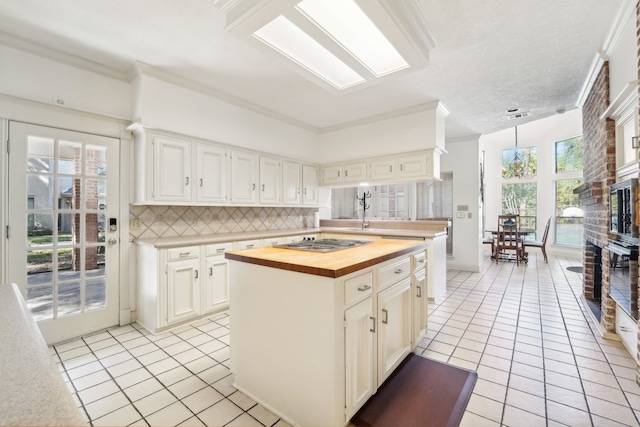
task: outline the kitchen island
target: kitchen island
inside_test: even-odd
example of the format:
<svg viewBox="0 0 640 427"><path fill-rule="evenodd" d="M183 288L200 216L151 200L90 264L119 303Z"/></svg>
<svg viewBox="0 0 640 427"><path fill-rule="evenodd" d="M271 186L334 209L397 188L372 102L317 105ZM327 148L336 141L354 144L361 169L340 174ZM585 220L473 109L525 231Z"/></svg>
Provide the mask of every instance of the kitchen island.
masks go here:
<svg viewBox="0 0 640 427"><path fill-rule="evenodd" d="M410 240L376 239L367 245L326 253L318 253L270 247L258 248L226 253L230 268L231 366L237 388L294 426L345 426L358 410L411 351L426 331L426 290L425 267L428 242Z"/></svg>

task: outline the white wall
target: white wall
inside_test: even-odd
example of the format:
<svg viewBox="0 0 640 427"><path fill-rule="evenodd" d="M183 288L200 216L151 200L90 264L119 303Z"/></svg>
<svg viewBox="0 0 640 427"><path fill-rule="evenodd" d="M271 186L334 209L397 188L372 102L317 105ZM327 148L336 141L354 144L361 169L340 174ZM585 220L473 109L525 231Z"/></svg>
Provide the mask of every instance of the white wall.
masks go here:
<svg viewBox="0 0 640 427"><path fill-rule="evenodd" d="M123 119L131 119L131 108L129 83L124 81L91 72L69 65L9 47L0 44L0 94L86 112ZM59 105L58 100L65 103Z"/></svg>
<svg viewBox="0 0 640 427"><path fill-rule="evenodd" d="M428 149L436 147L444 148L444 120L448 113L437 103L426 105L418 111L399 116L391 117L361 124L321 134L319 140L319 163L328 163L359 159Z"/></svg>
<svg viewBox="0 0 640 427"><path fill-rule="evenodd" d="M580 254L581 250L570 249L553 245L555 238L555 214L554 210L555 192L554 181L559 178L570 178L582 176L581 172L576 173L559 175L555 173L555 142L577 136L582 134L582 111L578 108L561 115L557 115L518 126L518 148L537 146L538 169L536 177L521 182L537 182L537 235L541 237L544 229L546 219L551 216L551 226L547 242L548 253L567 253L572 255ZM514 149L515 141L514 129L510 128L493 134L483 135L480 139L480 149L484 151L485 157L485 228L490 229L495 227L496 218L501 212L502 201L501 190L503 183L515 183L520 181L514 179L506 180L501 176L502 158L502 149Z"/></svg>
<svg viewBox="0 0 640 427"><path fill-rule="evenodd" d="M479 172L479 149L478 136L466 139L452 140L446 140L447 154L441 155L441 172L453 172L453 204L454 208L453 219L453 254L447 259L447 267L450 268L476 272L480 270L480 265L482 261L479 190L480 186ZM457 208L461 205L467 205L469 210L464 212L464 218L457 218Z"/></svg>
<svg viewBox="0 0 640 427"><path fill-rule="evenodd" d="M140 82L133 88L137 93L133 109L136 115L133 119L147 126L171 131L214 141L271 153L314 163L318 163L318 133L249 110L192 90L149 76L139 76Z"/></svg>

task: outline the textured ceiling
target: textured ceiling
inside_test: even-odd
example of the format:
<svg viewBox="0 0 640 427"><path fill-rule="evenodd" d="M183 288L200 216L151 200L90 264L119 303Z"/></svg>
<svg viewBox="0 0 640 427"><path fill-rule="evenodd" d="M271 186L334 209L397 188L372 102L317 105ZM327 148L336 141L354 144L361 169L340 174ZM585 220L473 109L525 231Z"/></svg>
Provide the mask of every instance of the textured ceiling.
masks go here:
<svg viewBox="0 0 640 427"><path fill-rule="evenodd" d="M575 108L582 87L596 53L604 48L617 16L629 0L545 0L525 1L503 0L416 0L431 29L437 45L430 53L429 64L425 69L382 81L365 89L337 95L318 86L291 69L288 63L245 44L224 30L224 14L209 0L7 0L0 3L0 29L4 38L23 40L47 48L77 56L123 73L137 62L186 78L211 89L321 131L353 122L409 109L438 100L451 112L446 121L446 138L489 133L555 114L557 110ZM508 121L506 111L516 107L531 114L526 118Z"/></svg>

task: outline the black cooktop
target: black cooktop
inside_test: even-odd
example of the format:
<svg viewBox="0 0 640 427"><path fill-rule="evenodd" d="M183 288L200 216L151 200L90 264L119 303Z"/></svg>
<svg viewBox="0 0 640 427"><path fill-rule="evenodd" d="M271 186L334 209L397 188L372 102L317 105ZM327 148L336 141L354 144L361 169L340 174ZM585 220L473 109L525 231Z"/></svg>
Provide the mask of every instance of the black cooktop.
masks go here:
<svg viewBox="0 0 640 427"><path fill-rule="evenodd" d="M372 243L372 241L366 240L353 240L331 239L319 239L317 240L303 240L291 243L274 245L272 247L288 249L303 250L317 252L331 252L356 247Z"/></svg>

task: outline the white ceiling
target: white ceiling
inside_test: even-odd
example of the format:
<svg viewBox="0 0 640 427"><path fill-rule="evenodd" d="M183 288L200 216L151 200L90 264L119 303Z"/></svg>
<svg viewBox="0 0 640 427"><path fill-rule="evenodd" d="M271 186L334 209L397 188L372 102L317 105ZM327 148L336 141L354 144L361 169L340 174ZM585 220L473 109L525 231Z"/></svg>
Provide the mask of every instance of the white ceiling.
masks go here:
<svg viewBox="0 0 640 427"><path fill-rule="evenodd" d="M325 90L291 69L288 63L246 44L224 31L225 17L212 0L7 0L0 2L0 43L27 42L103 65L122 75L137 62L177 75L236 99L321 131L331 129L351 122L410 109L439 100L451 112L446 120L446 138L489 133L555 114L557 110L574 108L596 53L605 47L616 18L628 0L415 0L427 20L436 42L426 68L341 95ZM508 120L506 109L517 108L530 114L528 118Z"/></svg>

